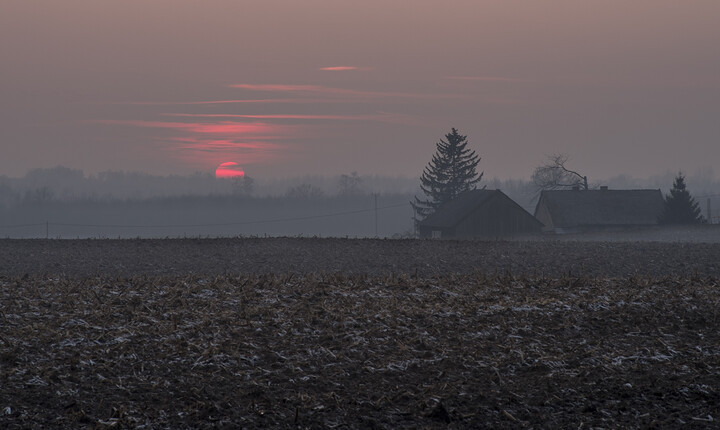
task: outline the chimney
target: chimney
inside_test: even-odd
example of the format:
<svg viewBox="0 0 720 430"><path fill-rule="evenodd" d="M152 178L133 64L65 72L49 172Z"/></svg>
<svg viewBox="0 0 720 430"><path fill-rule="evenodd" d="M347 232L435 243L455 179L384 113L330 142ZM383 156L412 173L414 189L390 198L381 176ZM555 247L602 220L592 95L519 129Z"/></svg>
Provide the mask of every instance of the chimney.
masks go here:
<svg viewBox="0 0 720 430"><path fill-rule="evenodd" d="M608 186L602 186L601 185L600 190L606 191L608 190Z"/></svg>

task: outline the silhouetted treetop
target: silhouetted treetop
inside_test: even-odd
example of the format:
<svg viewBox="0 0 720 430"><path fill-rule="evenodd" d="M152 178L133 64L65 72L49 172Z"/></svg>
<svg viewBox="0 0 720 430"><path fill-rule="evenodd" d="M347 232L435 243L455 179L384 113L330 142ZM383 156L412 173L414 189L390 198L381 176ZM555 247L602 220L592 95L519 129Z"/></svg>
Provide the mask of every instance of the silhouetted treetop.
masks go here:
<svg viewBox="0 0 720 430"><path fill-rule="evenodd" d="M554 154L549 156L544 164L536 168L532 176L532 180L538 190L549 190L564 189L578 187L585 190L589 189L587 180L587 176L582 175L578 172L567 168L566 164L569 158L564 154Z"/></svg>
<svg viewBox="0 0 720 430"><path fill-rule="evenodd" d="M483 173L478 173L476 169L480 159L473 150L467 148L468 143L467 136L459 134L457 129L452 128L450 133L445 135L445 140L441 140L436 145L436 151L431 160L425 168L421 177L421 189L425 195L426 199L421 199L416 196L412 205L418 217L418 221L422 220L446 203L466 191L475 189L478 182L482 179Z"/></svg>
<svg viewBox="0 0 720 430"><path fill-rule="evenodd" d="M663 211L659 221L663 224L694 224L701 223L705 221L701 214L701 210L698 203L694 199L686 188L685 179L684 174L680 173L675 179L670 194L666 195Z"/></svg>

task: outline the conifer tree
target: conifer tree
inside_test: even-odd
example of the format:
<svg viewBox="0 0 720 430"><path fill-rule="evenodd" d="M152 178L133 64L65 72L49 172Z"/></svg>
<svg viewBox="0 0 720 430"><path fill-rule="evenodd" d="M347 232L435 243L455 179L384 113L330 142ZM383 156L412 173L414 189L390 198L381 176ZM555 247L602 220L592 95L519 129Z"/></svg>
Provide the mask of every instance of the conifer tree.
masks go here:
<svg viewBox="0 0 720 430"><path fill-rule="evenodd" d="M446 141L441 140L436 144L437 149L431 160L425 168L421 177L421 189L425 195L426 199L421 199L416 196L412 205L417 215L416 221L421 221L443 205L466 191L475 189L478 182L482 179L483 173L477 173L476 169L480 159L473 150L467 149L467 136L459 134L456 129L452 128L450 133L445 135Z"/></svg>
<svg viewBox="0 0 720 430"><path fill-rule="evenodd" d="M704 218L700 215L701 211L698 204L690 194L686 188L685 179L681 172L675 179L670 194L666 195L664 205L663 212L659 220L661 224L694 224L704 222Z"/></svg>

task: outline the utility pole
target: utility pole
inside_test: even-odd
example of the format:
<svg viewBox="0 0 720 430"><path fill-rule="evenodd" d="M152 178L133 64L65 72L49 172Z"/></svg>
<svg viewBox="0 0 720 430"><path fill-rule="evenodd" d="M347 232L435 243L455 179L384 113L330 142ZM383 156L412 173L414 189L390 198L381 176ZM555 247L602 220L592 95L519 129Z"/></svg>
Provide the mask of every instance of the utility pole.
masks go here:
<svg viewBox="0 0 720 430"><path fill-rule="evenodd" d="M709 196L707 199L707 220L708 224L712 224L712 218L711 203L711 199Z"/></svg>
<svg viewBox="0 0 720 430"><path fill-rule="evenodd" d="M417 213L411 201L410 205L412 213L413 227L413 238L417 238L418 237L417 224Z"/></svg>
<svg viewBox="0 0 720 430"><path fill-rule="evenodd" d="M378 237L378 194L374 192L374 196L375 222L375 237Z"/></svg>

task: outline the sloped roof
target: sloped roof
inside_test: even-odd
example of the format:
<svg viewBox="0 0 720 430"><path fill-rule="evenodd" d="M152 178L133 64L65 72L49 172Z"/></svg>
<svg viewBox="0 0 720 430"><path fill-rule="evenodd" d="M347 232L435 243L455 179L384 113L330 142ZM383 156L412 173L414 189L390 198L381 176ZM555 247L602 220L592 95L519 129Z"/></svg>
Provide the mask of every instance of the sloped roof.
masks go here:
<svg viewBox="0 0 720 430"><path fill-rule="evenodd" d="M486 190L473 190L464 192L454 199L448 202L420 223L422 225L444 228L455 226L467 216L472 211L486 202L493 196L504 193L498 190Z"/></svg>
<svg viewBox="0 0 720 430"><path fill-rule="evenodd" d="M550 215L554 226L559 227L626 225L648 225L657 224L664 203L660 189L620 190L546 190L542 192L535 211L536 217L541 204L546 207Z"/></svg>

